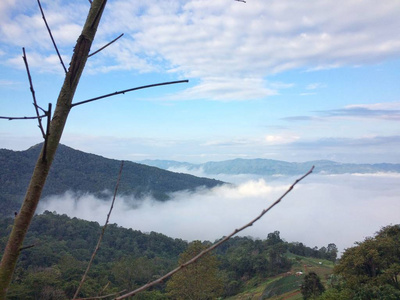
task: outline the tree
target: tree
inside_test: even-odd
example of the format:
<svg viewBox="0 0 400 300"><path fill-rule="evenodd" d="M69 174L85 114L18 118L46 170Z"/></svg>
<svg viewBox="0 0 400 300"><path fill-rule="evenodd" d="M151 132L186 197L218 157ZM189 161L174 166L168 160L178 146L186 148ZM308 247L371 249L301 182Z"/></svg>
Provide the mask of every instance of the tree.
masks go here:
<svg viewBox="0 0 400 300"><path fill-rule="evenodd" d="M358 242L356 246L346 249L339 262L334 269L334 273L343 279L345 288L352 290L358 299L400 299L400 286L399 282L400 268L400 225L394 225L382 228L375 236L367 238L362 242Z"/></svg>
<svg viewBox="0 0 400 300"><path fill-rule="evenodd" d="M107 1L105 0L94 0L92 4L82 32L77 41L68 71L66 72L65 79L58 98L56 108L52 119L49 125L49 132L51 132L43 146L41 155L37 161L24 201L17 216L0 264L0 299L4 299L13 274L18 257L27 231L37 207L42 191L62 135L63 130L70 111L73 98L88 57L91 46L93 41L103 12Z"/></svg>
<svg viewBox="0 0 400 300"><path fill-rule="evenodd" d="M329 243L327 249L327 259L331 261L335 262L337 258L338 251L337 246L333 243Z"/></svg>
<svg viewBox="0 0 400 300"><path fill-rule="evenodd" d="M301 286L301 292L303 296L303 299L313 299L322 294L325 290L324 286L322 284L318 275L314 272L310 272L309 274L304 277L304 281L302 285Z"/></svg>
<svg viewBox="0 0 400 300"><path fill-rule="evenodd" d="M208 253L195 263L187 266L178 273L174 274L171 279L167 283L167 290L171 297L174 299L182 300L187 299L199 300L214 299L222 294L222 279L218 273L218 261L215 255ZM200 241L195 241L191 243L186 251L180 255L179 264L183 264L206 248Z"/></svg>
<svg viewBox="0 0 400 300"><path fill-rule="evenodd" d="M53 116L50 122L51 108L51 104L49 104L49 109L45 111L37 105L34 91L25 54L25 50L23 48L23 56L28 75L35 108L37 116L29 119L37 119L44 139L44 141L41 152L35 166L24 200L16 218L0 263L0 299L4 299L7 293L24 240L40 199L42 192L44 186L52 164L65 126L70 112L74 106L86 103L100 99L140 89L163 85L184 82L188 80L174 82L155 84L134 88L106 95L75 103L72 103L81 76L86 64L88 57L96 53L108 45L89 55L90 49L96 34L97 29L105 7L107 0L89 0L90 8L87 18L82 31L76 43L68 70L66 68L59 53L46 20L39 0L38 1L39 7L60 60L65 72L65 79L57 100L56 107ZM47 117L48 121L46 132L43 127L41 121L43 117ZM43 111L44 115L39 115L39 108ZM25 119L23 118L7 118L10 119ZM7 117L0 117L6 120Z"/></svg>

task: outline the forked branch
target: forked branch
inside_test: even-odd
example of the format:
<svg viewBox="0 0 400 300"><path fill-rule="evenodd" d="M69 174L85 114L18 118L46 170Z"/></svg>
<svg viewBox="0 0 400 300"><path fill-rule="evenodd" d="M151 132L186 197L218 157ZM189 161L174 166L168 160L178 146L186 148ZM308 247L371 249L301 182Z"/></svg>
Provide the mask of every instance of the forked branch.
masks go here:
<svg viewBox="0 0 400 300"><path fill-rule="evenodd" d="M35 108L36 113L39 125L37 126L40 128L43 138L46 136L42 125L41 118L39 114L39 109L46 113L42 108L38 106L35 95L35 91L33 87L32 80L30 73L29 67L25 51L25 48L22 48L23 52L23 59L26 69L30 86L30 90L32 95L33 100L33 104Z"/></svg>
<svg viewBox="0 0 400 300"><path fill-rule="evenodd" d="M227 241L232 237L243 230L251 226L260 219L269 211L281 201L294 187L298 183L313 172L314 166L305 174L294 182L286 191L286 192L267 208L262 211L258 216L245 225L240 228L236 229L230 234L208 248L204 250L194 257L185 263L161 277L156 280L145 285L135 290L114 299L119 300L124 299L135 295L140 292L145 290L165 280L189 265L195 262L203 256L209 252L213 250L222 244Z"/></svg>

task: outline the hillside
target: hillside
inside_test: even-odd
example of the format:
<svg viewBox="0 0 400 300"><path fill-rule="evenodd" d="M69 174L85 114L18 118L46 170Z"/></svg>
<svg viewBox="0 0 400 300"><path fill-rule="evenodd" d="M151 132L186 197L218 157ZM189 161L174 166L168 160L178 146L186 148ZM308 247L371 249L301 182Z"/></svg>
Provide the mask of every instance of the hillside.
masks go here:
<svg viewBox="0 0 400 300"><path fill-rule="evenodd" d="M308 272L315 272L321 279L324 285L326 286L330 276L333 272L334 263L328 260L319 258L307 257L287 253L286 256L292 263L290 271L258 281L250 281L248 282L244 291L234 296L227 298L227 300L239 300L243 299L250 300L262 300L267 299L276 300L280 299L291 300L298 300L303 299L300 289L300 285L303 283L304 277Z"/></svg>
<svg viewBox="0 0 400 300"><path fill-rule="evenodd" d="M61 144L58 149L43 192L42 197L61 194L69 190L83 193L88 192L101 196L106 191L113 191L116 183L121 161L110 159L76 150ZM186 174L170 172L162 169L131 162L125 162L118 193L139 196L151 195L158 200L168 200L168 193L184 190L193 190L200 187L210 188L224 183L223 182L206 178L201 178ZM27 187L42 145L36 145L25 151L14 151L0 148L0 214L8 215L19 209Z"/></svg>
<svg viewBox="0 0 400 300"><path fill-rule="evenodd" d="M185 162L181 162L162 160L143 160L141 163L165 169L176 169L199 170L203 171L206 175L225 174L237 175L240 174L252 174L269 176L276 175L286 175L290 176L294 175L305 174L314 164L315 168L314 173L327 174L363 173L372 173L387 172L400 173L400 164L381 163L377 164L358 164L342 163L326 160L321 160L298 163L267 159L235 159L226 161L214 162L209 162L201 164L193 164Z"/></svg>
<svg viewBox="0 0 400 300"><path fill-rule="evenodd" d="M8 295L9 299L71 299L96 245L101 229L100 224L45 211L43 214L35 216L26 238L17 267L15 276ZM303 265L319 267L318 261L324 261L324 265L333 264L323 259L336 253L329 253L324 246L319 249L307 247L301 243L289 243L280 238L279 231L267 234L265 239L255 239L248 237L234 237L213 251L219 261L219 269L224 287L223 298L238 299L249 299L250 294L254 295L254 289L261 297L262 293L281 293L282 289L276 283L273 291L269 284L291 271L304 270ZM107 228L101 245L82 293L82 297L97 295L104 287L107 294L125 289L132 290L166 273L176 267L179 254L187 249L189 242L171 238L159 233L144 233L136 230L123 228L111 223ZM14 219L0 217L0 257L4 248ZM140 299L168 299L164 283L140 297ZM299 257L298 252L307 256ZM211 245L206 240L204 245ZM249 297L241 298L244 294ZM293 289L298 290L296 285Z"/></svg>

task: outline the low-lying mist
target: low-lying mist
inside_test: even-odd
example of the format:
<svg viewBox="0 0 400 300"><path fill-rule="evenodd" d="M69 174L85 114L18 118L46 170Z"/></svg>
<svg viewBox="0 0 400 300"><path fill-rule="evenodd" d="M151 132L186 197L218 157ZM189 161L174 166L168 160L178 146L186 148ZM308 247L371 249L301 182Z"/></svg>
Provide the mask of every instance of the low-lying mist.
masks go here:
<svg viewBox="0 0 400 300"><path fill-rule="evenodd" d="M326 246L330 243L335 243L341 251L366 237L371 236L383 226L400 223L400 174L367 174L324 175L312 174L300 183L275 207L253 226L243 231L238 235L264 239L268 233L279 230L282 238L289 242L299 241L310 247L319 246ZM286 191L296 178L283 177L259 178L245 176L225 177L216 178L237 183L233 185L225 185L208 190L200 189L195 192L179 192L171 195L171 200L163 203L150 198L138 200L133 197L117 197L110 221L124 227L147 232L156 231L171 237L187 240L206 240L213 241L232 232L252 220ZM68 192L62 195L48 197L41 202L38 209L39 214L47 210L70 216L98 222L103 225L110 207L111 200L101 200L92 195Z"/></svg>

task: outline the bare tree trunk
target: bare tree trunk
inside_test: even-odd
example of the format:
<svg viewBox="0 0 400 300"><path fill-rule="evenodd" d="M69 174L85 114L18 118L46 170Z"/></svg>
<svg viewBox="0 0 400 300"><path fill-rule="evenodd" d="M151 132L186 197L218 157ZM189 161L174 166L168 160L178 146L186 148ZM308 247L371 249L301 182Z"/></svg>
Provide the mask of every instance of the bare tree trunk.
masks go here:
<svg viewBox="0 0 400 300"><path fill-rule="evenodd" d="M27 190L24 201L17 216L0 264L0 299L5 299L8 287L11 281L17 260L26 234L36 209L60 140L71 108L71 104L83 70L85 66L91 46L93 41L107 0L94 0L92 4L82 32L77 41L68 71L66 74L65 80L60 92L53 118L50 125L50 135L48 136L47 149L42 148L42 152L38 159ZM42 160L43 151L46 151L46 159Z"/></svg>

